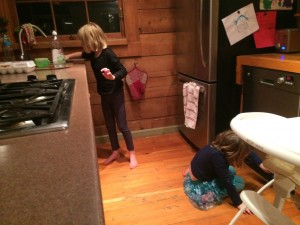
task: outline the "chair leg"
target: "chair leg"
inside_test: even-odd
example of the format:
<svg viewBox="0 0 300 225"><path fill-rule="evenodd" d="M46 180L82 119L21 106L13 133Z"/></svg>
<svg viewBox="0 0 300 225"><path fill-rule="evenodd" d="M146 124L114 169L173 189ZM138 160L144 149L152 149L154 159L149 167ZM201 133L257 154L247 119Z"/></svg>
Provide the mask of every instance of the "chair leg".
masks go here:
<svg viewBox="0 0 300 225"><path fill-rule="evenodd" d="M268 188L273 184L275 180L273 179L271 180L267 183L261 188L256 192L259 194L260 194Z"/></svg>
<svg viewBox="0 0 300 225"><path fill-rule="evenodd" d="M234 225L235 223L238 219L243 213L246 209L248 207L244 206L246 207L241 208L238 212L230 222L229 225Z"/></svg>
<svg viewBox="0 0 300 225"><path fill-rule="evenodd" d="M255 191L247 190L243 190L240 195L242 200L253 213L256 216L265 224L268 225L296 225L290 218L285 215L281 213L281 211L269 202L263 197L256 192Z"/></svg>
<svg viewBox="0 0 300 225"><path fill-rule="evenodd" d="M243 213L247 207L246 206L244 207L238 211L238 212L230 222L229 225L234 225L235 223L238 219ZM259 194L260 194L274 183L274 179L273 179L267 183L261 188L256 192Z"/></svg>
<svg viewBox="0 0 300 225"><path fill-rule="evenodd" d="M276 175L275 178L274 189L275 193L275 197L273 205L281 211L282 209L286 198L290 196L291 190L292 192L295 188L295 183L294 183L289 179L288 178Z"/></svg>

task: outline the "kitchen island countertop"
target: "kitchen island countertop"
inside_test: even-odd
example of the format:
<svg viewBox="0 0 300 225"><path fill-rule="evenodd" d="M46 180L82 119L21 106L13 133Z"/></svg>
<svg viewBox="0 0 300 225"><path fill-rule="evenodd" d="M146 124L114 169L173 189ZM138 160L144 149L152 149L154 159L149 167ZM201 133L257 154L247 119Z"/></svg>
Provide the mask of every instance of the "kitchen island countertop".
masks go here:
<svg viewBox="0 0 300 225"><path fill-rule="evenodd" d="M38 76L42 77L47 74L56 74L59 79L76 79L75 84L75 89L73 97L69 128L65 130L44 133L20 137L0 140L0 224L21 225L49 224L54 225L58 225L84 224L95 225L104 224L102 201L98 169L96 147L86 73L84 64L75 64L66 69L34 71ZM17 81L12 74L11 75L0 76L3 83L6 81Z"/></svg>
<svg viewBox="0 0 300 225"><path fill-rule="evenodd" d="M300 53L285 54L279 53L266 53L268 54L263 54L243 55L237 56L236 71L236 83L240 85L242 85L243 84L242 75L243 66L249 66L258 67L276 70L291 72L300 74Z"/></svg>

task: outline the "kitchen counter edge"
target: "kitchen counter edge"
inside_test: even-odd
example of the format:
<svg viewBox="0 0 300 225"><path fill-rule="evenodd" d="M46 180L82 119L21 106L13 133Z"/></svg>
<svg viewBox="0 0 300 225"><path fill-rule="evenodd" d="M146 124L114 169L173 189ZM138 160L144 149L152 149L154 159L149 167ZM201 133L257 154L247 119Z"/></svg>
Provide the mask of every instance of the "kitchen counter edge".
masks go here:
<svg viewBox="0 0 300 225"><path fill-rule="evenodd" d="M277 53L266 53L268 54L263 54L243 55L237 56L236 69L236 84L242 85L243 83L242 75L243 73L243 66L249 66L258 67L276 70L291 72L298 73L300 74L300 53L285 54Z"/></svg>
<svg viewBox="0 0 300 225"><path fill-rule="evenodd" d="M64 130L0 140L0 197L1 201L0 208L0 212L1 224L29 224L33 225L38 224L79 224L100 225L104 224L103 208L102 201L95 139L88 88L85 65L83 64L74 64L70 68L53 70L34 71L38 76L42 77L48 74L56 74L59 79L75 79L75 89L73 97L69 129ZM11 75L11 80L15 75Z"/></svg>

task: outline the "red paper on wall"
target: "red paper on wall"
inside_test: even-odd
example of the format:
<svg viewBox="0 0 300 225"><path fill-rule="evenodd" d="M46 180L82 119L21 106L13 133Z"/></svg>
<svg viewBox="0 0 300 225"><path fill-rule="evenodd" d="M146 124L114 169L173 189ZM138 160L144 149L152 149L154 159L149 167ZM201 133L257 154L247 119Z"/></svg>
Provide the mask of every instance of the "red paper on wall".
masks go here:
<svg viewBox="0 0 300 225"><path fill-rule="evenodd" d="M275 45L276 27L276 16L277 12L275 11L269 11L267 12L258 12L256 13L257 21L259 26L259 30L253 33L256 48L261 48L270 47Z"/></svg>

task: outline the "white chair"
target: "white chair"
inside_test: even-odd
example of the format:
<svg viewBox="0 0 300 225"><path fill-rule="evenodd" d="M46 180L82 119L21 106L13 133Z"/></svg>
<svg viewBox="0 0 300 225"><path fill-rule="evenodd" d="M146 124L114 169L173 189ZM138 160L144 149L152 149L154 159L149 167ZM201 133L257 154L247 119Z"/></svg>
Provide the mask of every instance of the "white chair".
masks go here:
<svg viewBox="0 0 300 225"><path fill-rule="evenodd" d="M255 147L261 151L273 157L264 162L264 166L274 173L275 177L274 186L275 196L274 205L271 204L264 199L260 194L253 191L244 191L241 193L241 197L246 206L259 218L265 223L269 225L283 225L296 224L280 212L285 200L285 198L290 197L290 193L294 190L296 186L300 186L300 141L299 137L300 131L300 117L290 118L286 118L275 114L260 112L250 112L248 113L242 113L233 118L230 124L233 131L249 144ZM246 207L240 210L231 222L230 225L232 225L242 213Z"/></svg>
<svg viewBox="0 0 300 225"><path fill-rule="evenodd" d="M236 215L234 217L229 224L230 225L234 225L238 218L242 215L246 208L245 206L244 208L240 209ZM274 183L274 179L273 179L267 183L261 188L257 191L257 194L260 194Z"/></svg>
<svg viewBox="0 0 300 225"><path fill-rule="evenodd" d="M294 189L295 185L289 179L276 174L274 179L265 184L259 191L255 192L256 191L245 190L241 192L240 196L243 202L246 206L238 211L238 212L231 221L228 225L234 225L237 220L243 213L247 207L260 219L267 225L296 225L289 218L282 214L281 210L284 203L285 199L290 192ZM260 194L265 190L272 185L274 183L274 189L277 189L277 196L274 200L274 205L271 204L264 199ZM281 178L283 179L278 179L277 177Z"/></svg>
<svg viewBox="0 0 300 225"><path fill-rule="evenodd" d="M296 225L295 223L286 216L277 208L264 199L261 195L254 191L249 190L245 190L240 193L241 198L245 204L253 213L255 215L262 221L266 224L269 225Z"/></svg>

